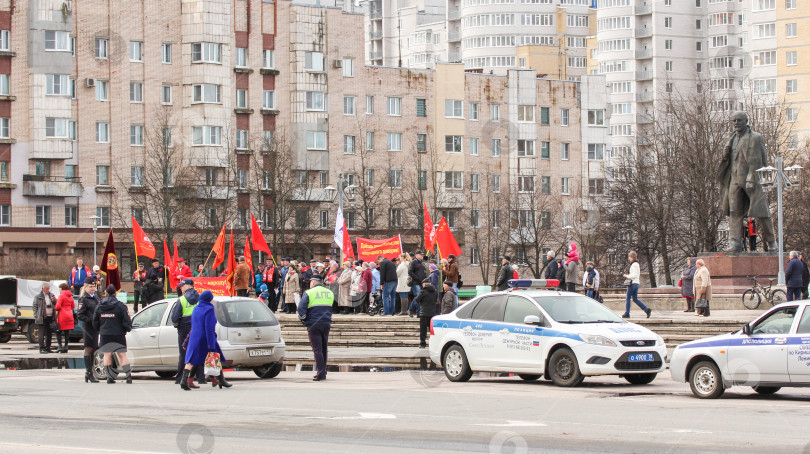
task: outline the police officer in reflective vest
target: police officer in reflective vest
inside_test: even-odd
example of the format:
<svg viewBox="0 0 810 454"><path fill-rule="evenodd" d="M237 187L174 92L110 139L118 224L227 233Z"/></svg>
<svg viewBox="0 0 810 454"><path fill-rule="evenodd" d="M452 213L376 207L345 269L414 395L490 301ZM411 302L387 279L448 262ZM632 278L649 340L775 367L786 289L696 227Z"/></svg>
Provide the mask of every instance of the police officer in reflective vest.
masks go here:
<svg viewBox="0 0 810 454"><path fill-rule="evenodd" d="M316 273L310 278L310 289L304 292L298 306L298 312L299 318L307 328L308 334L315 359L317 371L312 381L320 381L326 379L327 350L328 338L332 320L332 308L334 300L334 293L323 285L322 277Z"/></svg>
<svg viewBox="0 0 810 454"><path fill-rule="evenodd" d="M178 372L176 378L176 384L180 383L185 363L186 350L183 345L191 330L191 317L193 310L199 299L199 294L194 288L194 283L192 279L184 279L180 284L180 288L183 294L175 303L172 309L171 319L178 332L178 343L179 353ZM196 374L199 383L204 383L204 374L202 368L198 368Z"/></svg>

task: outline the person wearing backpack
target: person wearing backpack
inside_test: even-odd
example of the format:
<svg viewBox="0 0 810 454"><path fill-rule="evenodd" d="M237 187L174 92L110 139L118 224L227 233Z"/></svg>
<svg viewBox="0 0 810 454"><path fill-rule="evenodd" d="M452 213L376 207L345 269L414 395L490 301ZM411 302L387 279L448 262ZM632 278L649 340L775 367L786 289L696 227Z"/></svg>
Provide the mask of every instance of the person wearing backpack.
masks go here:
<svg viewBox="0 0 810 454"><path fill-rule="evenodd" d="M496 289L499 291L505 290L509 288L508 281L514 278L514 271L511 265L510 260L510 256L502 256L502 265L496 281Z"/></svg>
<svg viewBox="0 0 810 454"><path fill-rule="evenodd" d="M600 280L598 271L596 270L592 261L588 261L586 264L586 269L583 275L583 286L586 290L586 294L589 298L596 299L598 291Z"/></svg>

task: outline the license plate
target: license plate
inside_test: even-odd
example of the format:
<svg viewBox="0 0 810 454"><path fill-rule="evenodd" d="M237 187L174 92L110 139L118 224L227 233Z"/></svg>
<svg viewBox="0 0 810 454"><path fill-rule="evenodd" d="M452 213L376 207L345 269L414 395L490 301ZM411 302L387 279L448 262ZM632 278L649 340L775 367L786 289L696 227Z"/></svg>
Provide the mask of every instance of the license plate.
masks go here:
<svg viewBox="0 0 810 454"><path fill-rule="evenodd" d="M631 362L651 362L655 359L653 354L649 353L642 353L640 354L632 354L628 355L628 361Z"/></svg>
<svg viewBox="0 0 810 454"><path fill-rule="evenodd" d="M272 356L272 349L251 349L253 350L248 350L248 353L249 357L266 356Z"/></svg>

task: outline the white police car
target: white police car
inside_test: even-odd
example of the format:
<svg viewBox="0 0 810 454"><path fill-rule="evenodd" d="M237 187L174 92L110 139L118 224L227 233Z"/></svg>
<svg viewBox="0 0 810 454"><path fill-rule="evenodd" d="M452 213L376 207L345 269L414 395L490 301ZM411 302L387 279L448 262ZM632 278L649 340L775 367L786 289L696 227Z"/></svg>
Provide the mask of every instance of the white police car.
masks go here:
<svg viewBox="0 0 810 454"><path fill-rule="evenodd" d="M675 349L670 365L671 375L675 382L689 382L694 395L699 398L718 398L729 388L736 385L751 386L759 394L773 394L783 387L810 387L810 301L795 301L778 305L751 322L744 325L740 331L685 343Z"/></svg>
<svg viewBox="0 0 810 454"><path fill-rule="evenodd" d="M644 327L628 322L594 300L580 294L544 289L556 287L557 281L519 279L508 281L512 289L487 294L474 299L452 312L432 318L429 350L431 359L442 366L448 379L452 381L467 381L477 371L518 373L523 380L535 380L543 376L559 386L577 386L586 376L607 375L620 375L633 384L646 384L652 382L658 373L665 369L666 349L663 338Z"/></svg>

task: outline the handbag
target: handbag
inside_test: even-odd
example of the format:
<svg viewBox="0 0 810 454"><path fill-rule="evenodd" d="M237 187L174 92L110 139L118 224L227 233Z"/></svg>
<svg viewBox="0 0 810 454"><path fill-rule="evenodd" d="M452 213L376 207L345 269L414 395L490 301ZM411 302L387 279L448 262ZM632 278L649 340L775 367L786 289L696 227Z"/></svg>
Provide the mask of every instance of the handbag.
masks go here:
<svg viewBox="0 0 810 454"><path fill-rule="evenodd" d="M628 287L632 284L632 280L630 279L625 279L625 280L622 284L623 287Z"/></svg>
<svg viewBox="0 0 810 454"><path fill-rule="evenodd" d="M49 326L51 331L54 332L60 331L60 326L56 316L55 315Z"/></svg>
<svg viewBox="0 0 810 454"><path fill-rule="evenodd" d="M682 287L683 285L683 279L681 278L678 283L678 287Z"/></svg>
<svg viewBox="0 0 810 454"><path fill-rule="evenodd" d="M701 308L701 309L705 308L709 308L709 301L706 299L701 298L700 300L699 298L695 304L696 309L697 308Z"/></svg>
<svg viewBox="0 0 810 454"><path fill-rule="evenodd" d="M209 352L206 357L204 364L204 371L205 375L210 376L218 377L222 371L222 367L220 358L220 354L217 352Z"/></svg>

